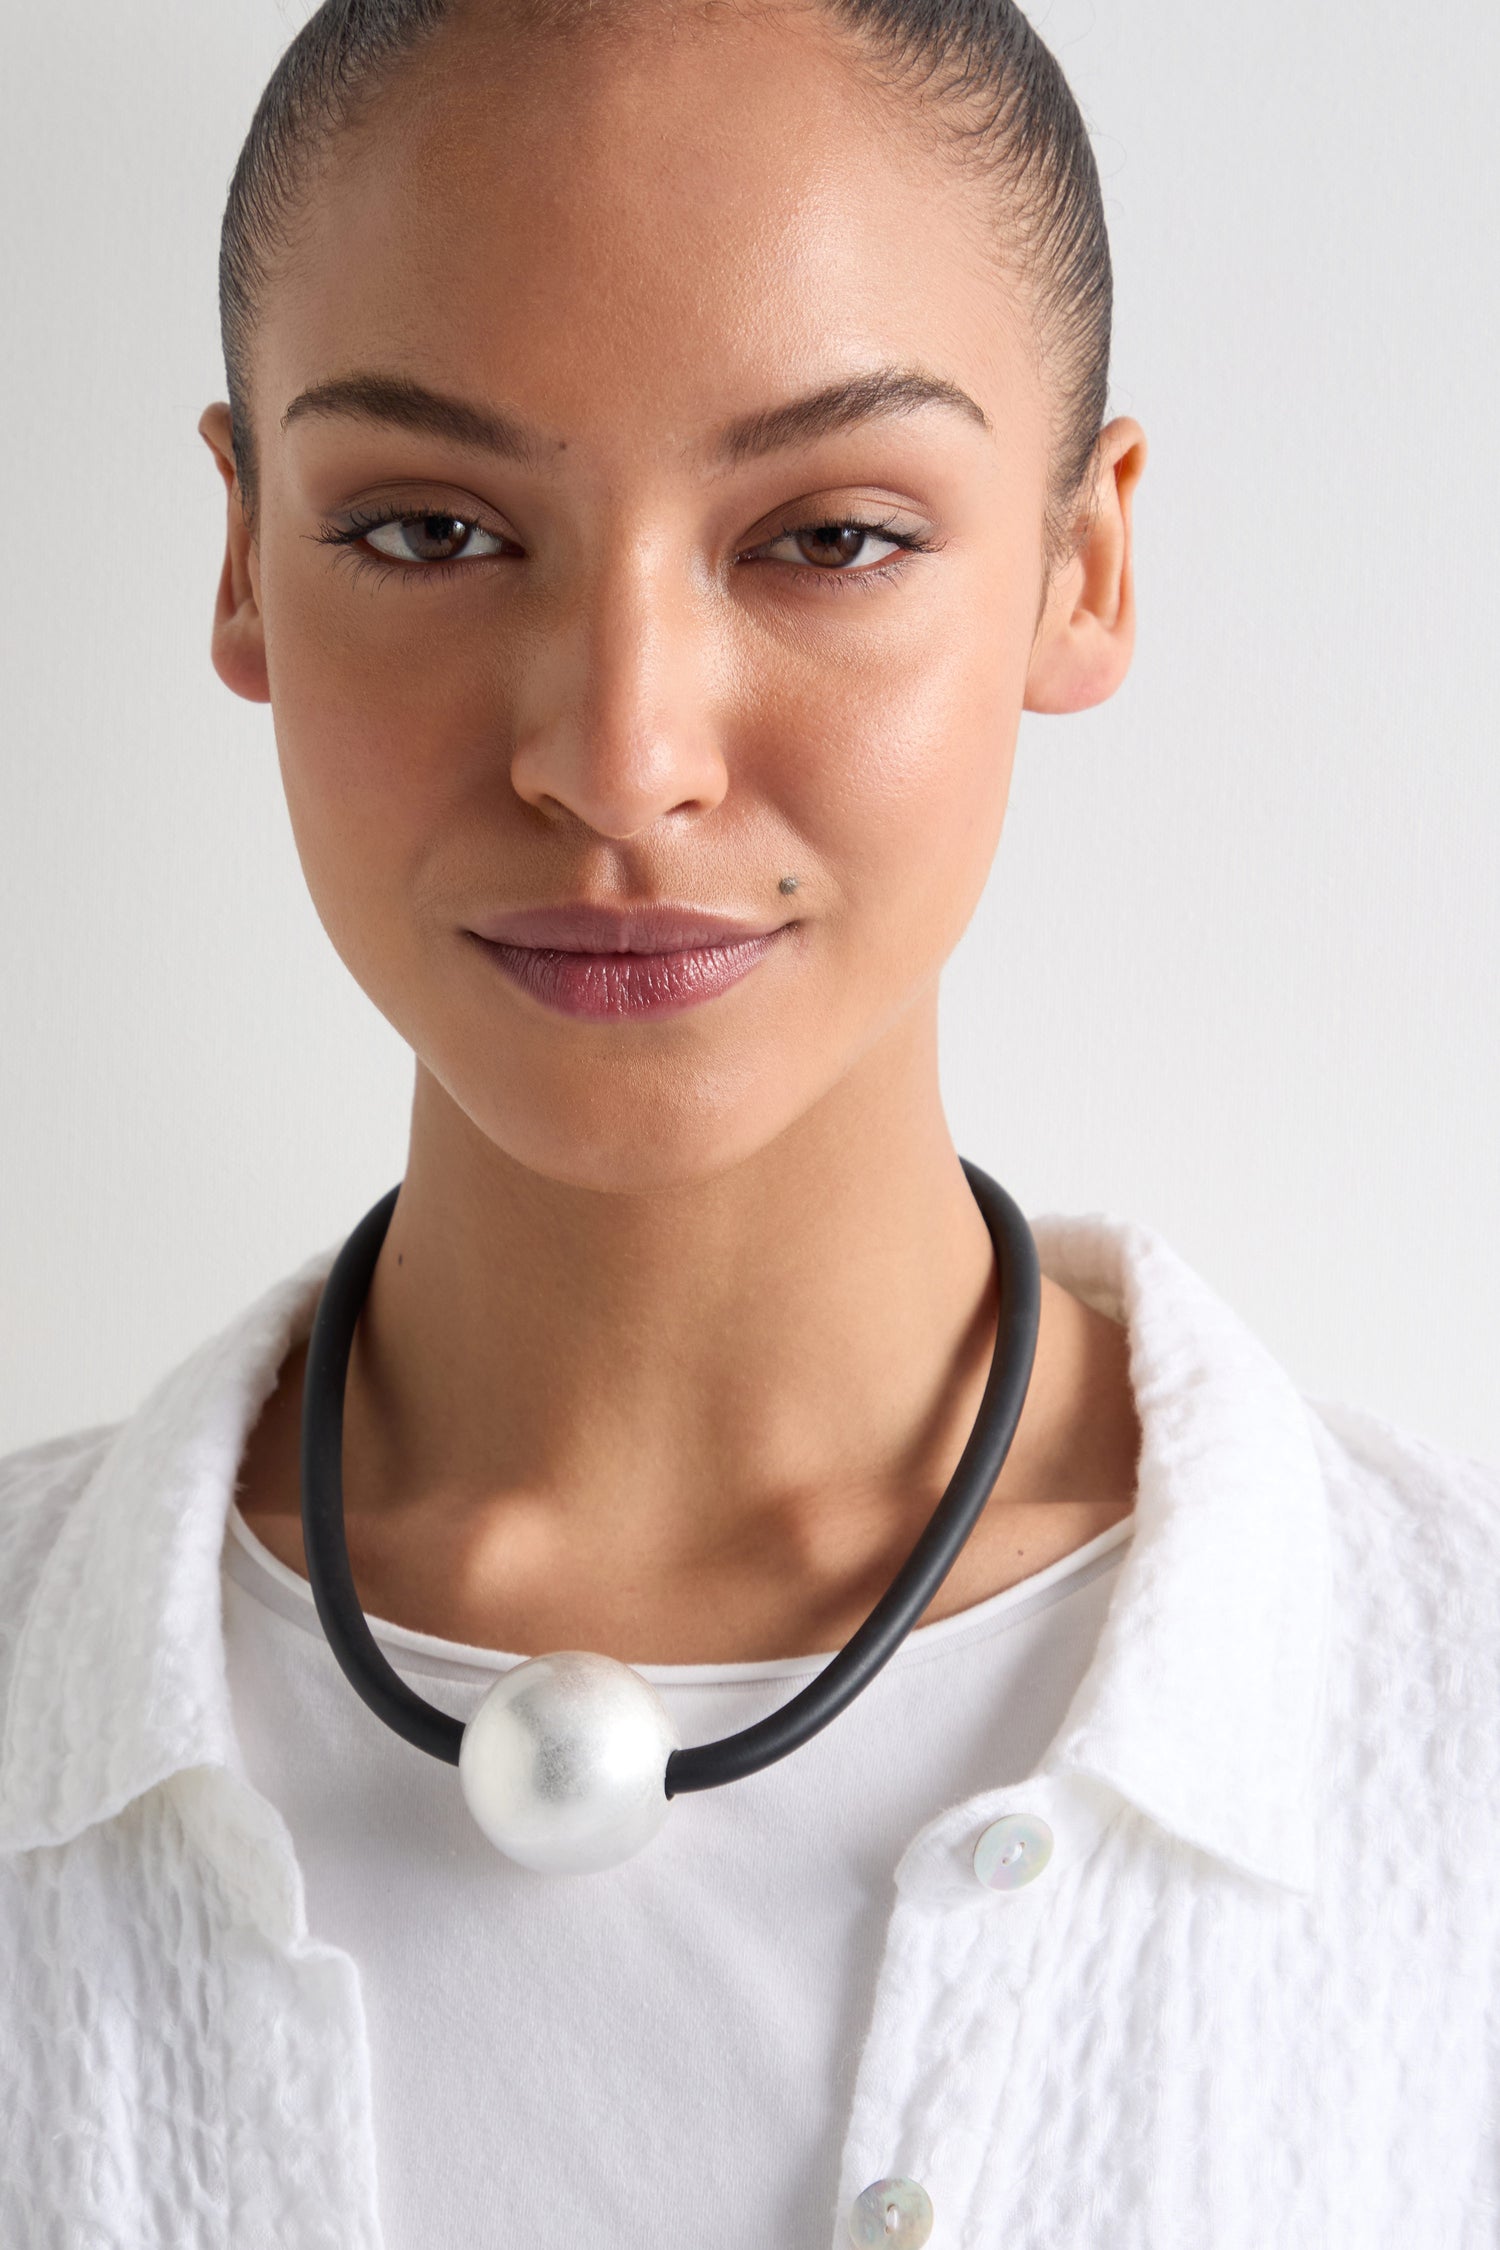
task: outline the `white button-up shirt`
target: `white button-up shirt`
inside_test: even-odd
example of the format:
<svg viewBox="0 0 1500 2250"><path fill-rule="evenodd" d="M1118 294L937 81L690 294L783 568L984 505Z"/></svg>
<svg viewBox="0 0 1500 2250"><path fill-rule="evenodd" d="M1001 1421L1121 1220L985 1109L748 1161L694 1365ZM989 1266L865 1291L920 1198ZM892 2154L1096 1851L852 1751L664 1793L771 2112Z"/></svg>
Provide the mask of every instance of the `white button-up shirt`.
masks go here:
<svg viewBox="0 0 1500 2250"><path fill-rule="evenodd" d="M952 1805L914 1834L896 1866L885 1952L846 2129L836 2240L931 2209L933 2250L1497 2250L1500 2232L1500 1474L1353 1409L1305 1399L1257 1339L1156 1234L1092 1215L1032 1222L1045 1272L1126 1324L1142 1440L1133 1534L1094 1655L1058 1731L1030 1775ZM226 1513L244 1442L334 1255L330 1246L273 1288L183 1363L124 1424L68 1435L0 1461L0 2245L24 2250L379 2250L368 2044L356 1964L306 1926L301 1873L285 1822L246 1779L231 1722L219 1595ZM1009 1871L1050 1837L1045 1865L1009 1888Z"/></svg>

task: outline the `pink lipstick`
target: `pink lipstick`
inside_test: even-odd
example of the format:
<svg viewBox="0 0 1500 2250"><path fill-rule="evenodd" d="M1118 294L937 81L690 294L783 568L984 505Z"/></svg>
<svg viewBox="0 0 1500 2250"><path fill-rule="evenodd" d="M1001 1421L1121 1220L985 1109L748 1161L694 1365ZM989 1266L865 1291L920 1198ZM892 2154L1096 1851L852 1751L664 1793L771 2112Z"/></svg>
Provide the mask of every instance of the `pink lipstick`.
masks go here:
<svg viewBox="0 0 1500 2250"><path fill-rule="evenodd" d="M733 986L755 967L792 923L768 924L727 917L697 907L659 904L616 908L579 900L561 906L533 908L481 918L470 931L499 969L538 1000L565 1013L594 1018L657 1016L698 1004Z"/></svg>

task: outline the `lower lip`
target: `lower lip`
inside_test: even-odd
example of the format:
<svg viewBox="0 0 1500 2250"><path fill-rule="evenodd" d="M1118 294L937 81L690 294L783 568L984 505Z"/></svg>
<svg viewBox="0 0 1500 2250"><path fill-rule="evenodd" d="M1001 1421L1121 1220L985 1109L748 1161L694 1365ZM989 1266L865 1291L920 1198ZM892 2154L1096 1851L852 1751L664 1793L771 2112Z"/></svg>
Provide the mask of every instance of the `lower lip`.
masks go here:
<svg viewBox="0 0 1500 2250"><path fill-rule="evenodd" d="M542 1003L566 1014L592 1018L655 1017L680 1011L717 996L747 976L790 924L771 932L721 944L661 953L585 953L519 945L479 938L481 948L507 976Z"/></svg>

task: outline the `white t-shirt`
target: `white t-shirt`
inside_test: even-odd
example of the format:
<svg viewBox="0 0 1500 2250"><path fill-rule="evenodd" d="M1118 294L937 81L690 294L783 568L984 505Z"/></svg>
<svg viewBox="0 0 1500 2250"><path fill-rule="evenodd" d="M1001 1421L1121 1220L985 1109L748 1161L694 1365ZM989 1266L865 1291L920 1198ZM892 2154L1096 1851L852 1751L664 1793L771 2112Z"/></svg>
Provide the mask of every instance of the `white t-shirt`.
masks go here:
<svg viewBox="0 0 1500 2250"><path fill-rule="evenodd" d="M307 1582L268 1552L231 1503L222 1574L231 1708L249 1779L285 1817L305 1879L309 1934L345 1949L359 1968L370 2043L379 2194L387 2250L565 2250L671 2241L721 2250L822 2250L902 1850L933 1815L991 1785L1026 1778L1054 1736L1094 1652L1134 1516L1005 1592L913 1633L854 1703L802 1749L746 1780L676 1800L663 1829L636 1858L591 1876L542 1876L508 1862L473 1825L453 1768L409 1746L366 1709L329 1652ZM637 1667L658 1689L685 1744L737 1731L786 1701L827 1659ZM520 1659L369 1620L394 1665L433 1703L466 1721L497 1674Z"/></svg>

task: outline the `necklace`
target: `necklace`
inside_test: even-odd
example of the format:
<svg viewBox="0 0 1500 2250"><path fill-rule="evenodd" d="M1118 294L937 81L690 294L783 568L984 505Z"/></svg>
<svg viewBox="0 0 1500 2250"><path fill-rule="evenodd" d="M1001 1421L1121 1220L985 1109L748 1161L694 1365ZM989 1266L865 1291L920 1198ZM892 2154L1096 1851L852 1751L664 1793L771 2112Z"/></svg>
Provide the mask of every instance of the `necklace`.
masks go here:
<svg viewBox="0 0 1500 2250"><path fill-rule="evenodd" d="M399 1192L399 1182L370 1209L337 1252L320 1296L308 1342L301 1427L302 1524L308 1577L323 1630L342 1671L367 1705L410 1744L456 1766L469 1811L495 1847L524 1866L555 1873L599 1870L629 1857L658 1832L673 1796L740 1780L791 1753L840 1713L885 1664L927 1607L981 1514L1010 1447L1032 1373L1040 1309L1040 1272L1030 1228L1007 1191L967 1159L959 1159L997 1251L1000 1301L994 1352L975 1423L949 1483L902 1569L852 1638L802 1690L766 1718L716 1742L683 1747L656 1688L628 1664L598 1654L568 1650L521 1660L493 1683L467 1724L427 1702L400 1677L371 1634L354 1586L344 1524L342 1449L344 1387L355 1329Z"/></svg>

